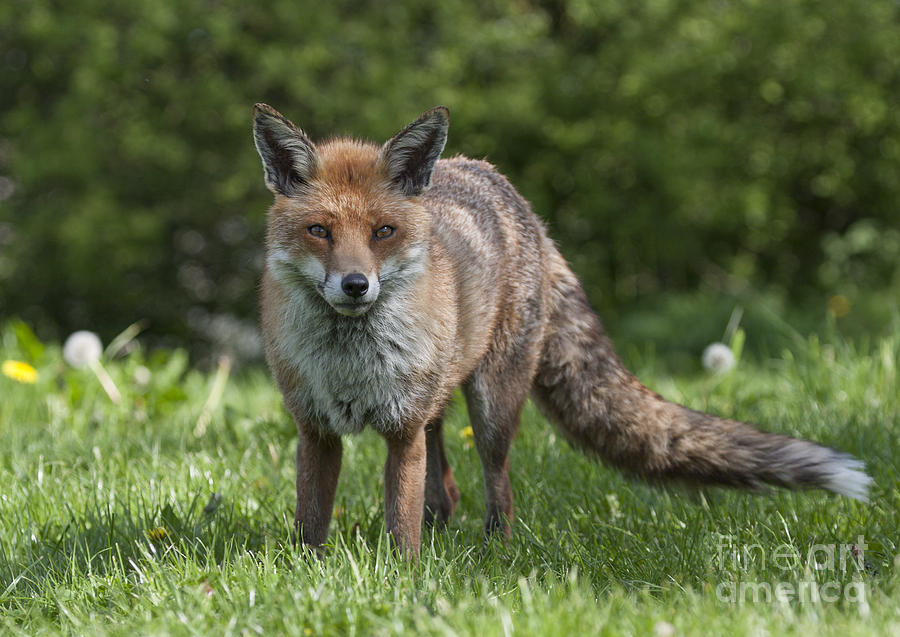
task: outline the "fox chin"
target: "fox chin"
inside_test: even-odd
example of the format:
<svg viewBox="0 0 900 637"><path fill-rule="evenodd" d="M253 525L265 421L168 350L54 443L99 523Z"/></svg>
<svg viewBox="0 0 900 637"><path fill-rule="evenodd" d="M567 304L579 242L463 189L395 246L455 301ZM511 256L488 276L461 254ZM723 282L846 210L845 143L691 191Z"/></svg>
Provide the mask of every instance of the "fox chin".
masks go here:
<svg viewBox="0 0 900 637"><path fill-rule="evenodd" d="M326 542L342 455L341 437L371 426L386 439L385 524L394 545L411 557L418 555L422 523L447 523L461 497L443 447L442 415L455 387L462 387L484 475L485 532L509 535L514 503L509 478L509 448L518 428L522 408L529 395L572 445L626 473L652 481L672 481L760 490L769 485L791 488L817 487L865 501L871 481L860 461L832 448L697 411L667 401L644 386L621 363L577 280L530 206L492 164L463 157L440 159L448 135L449 113L445 107L432 108L381 146L342 137L315 145L301 129L268 105L256 104L253 116L253 136L274 201L267 216L266 258L261 290L261 320L266 359L298 429L296 529L298 541L317 547Z"/></svg>

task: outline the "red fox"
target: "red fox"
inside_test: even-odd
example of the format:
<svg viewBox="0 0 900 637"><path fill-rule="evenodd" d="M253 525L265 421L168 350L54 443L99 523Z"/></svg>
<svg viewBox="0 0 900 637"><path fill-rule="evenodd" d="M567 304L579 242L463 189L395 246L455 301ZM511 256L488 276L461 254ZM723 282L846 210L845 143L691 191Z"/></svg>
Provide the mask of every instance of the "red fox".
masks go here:
<svg viewBox="0 0 900 637"><path fill-rule="evenodd" d="M508 454L528 395L572 445L626 472L642 478L760 489L765 483L785 487L819 487L864 501L871 481L860 460L816 443L761 431L751 425L698 412L667 401L641 384L621 363L578 282L530 206L490 163L460 157L439 160L447 138L449 114L445 107L432 108L381 146L341 137L315 145L300 128L266 104L254 108L254 139L274 201L267 216L266 260L261 289L261 322L266 358L298 429L296 530L299 541L319 548L326 539L342 457L341 437L371 426L386 439L385 524L394 545L413 558L418 554L422 522L446 523L460 496L442 444L442 415L454 389L461 384L483 469L486 505L485 532L509 535L513 513Z"/></svg>

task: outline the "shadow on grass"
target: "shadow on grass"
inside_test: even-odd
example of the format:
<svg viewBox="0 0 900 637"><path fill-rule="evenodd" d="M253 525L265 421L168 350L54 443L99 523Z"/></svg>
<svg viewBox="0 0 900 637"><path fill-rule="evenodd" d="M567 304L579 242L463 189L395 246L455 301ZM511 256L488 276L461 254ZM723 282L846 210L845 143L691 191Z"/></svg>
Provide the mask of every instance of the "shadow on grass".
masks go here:
<svg viewBox="0 0 900 637"><path fill-rule="evenodd" d="M30 538L22 537L24 545L16 547L0 541L0 606L6 606L24 597L32 597L58 585L86 575L102 577L131 577L140 582L143 567L162 562L192 562L212 569L237 555L261 551L270 544L291 549L291 521L272 510L271 503L262 503L255 515L240 511L235 505L224 502L219 494L213 494L207 499L199 494L187 502L171 502L152 508L145 506L141 501L93 507L79 514L71 511L67 523L52 521L31 530Z"/></svg>

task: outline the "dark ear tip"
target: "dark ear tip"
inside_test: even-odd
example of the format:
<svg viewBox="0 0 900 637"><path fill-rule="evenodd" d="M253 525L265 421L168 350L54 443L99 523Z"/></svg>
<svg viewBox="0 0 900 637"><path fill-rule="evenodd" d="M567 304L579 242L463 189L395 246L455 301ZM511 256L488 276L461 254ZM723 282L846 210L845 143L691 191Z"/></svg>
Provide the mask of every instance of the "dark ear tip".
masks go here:
<svg viewBox="0 0 900 637"><path fill-rule="evenodd" d="M445 121L449 121L449 111L448 107L441 105L434 107L430 109L424 114L423 118L437 117Z"/></svg>
<svg viewBox="0 0 900 637"><path fill-rule="evenodd" d="M253 117L256 118L262 115L267 115L282 118L284 117L275 109L267 104L259 102L255 104L253 108Z"/></svg>

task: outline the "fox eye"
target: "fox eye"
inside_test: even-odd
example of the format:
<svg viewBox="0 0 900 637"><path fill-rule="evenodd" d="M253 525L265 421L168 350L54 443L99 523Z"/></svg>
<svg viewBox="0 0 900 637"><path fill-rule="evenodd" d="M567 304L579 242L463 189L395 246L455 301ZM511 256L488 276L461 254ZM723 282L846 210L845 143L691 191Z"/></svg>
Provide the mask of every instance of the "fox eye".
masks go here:
<svg viewBox="0 0 900 637"><path fill-rule="evenodd" d="M313 225L308 228L308 232L312 235L318 238L328 238L329 234L327 229L320 225Z"/></svg>
<svg viewBox="0 0 900 637"><path fill-rule="evenodd" d="M385 225L376 230L374 234L376 238L383 239L391 236L394 232L394 228L390 226Z"/></svg>

